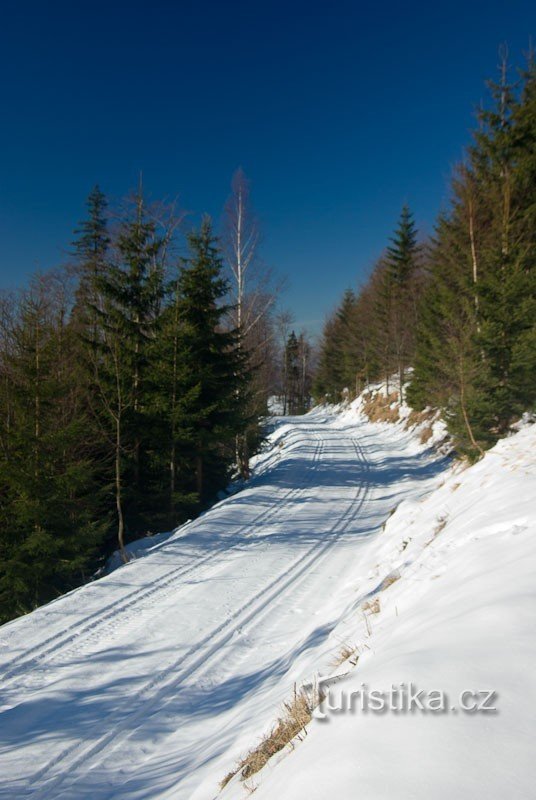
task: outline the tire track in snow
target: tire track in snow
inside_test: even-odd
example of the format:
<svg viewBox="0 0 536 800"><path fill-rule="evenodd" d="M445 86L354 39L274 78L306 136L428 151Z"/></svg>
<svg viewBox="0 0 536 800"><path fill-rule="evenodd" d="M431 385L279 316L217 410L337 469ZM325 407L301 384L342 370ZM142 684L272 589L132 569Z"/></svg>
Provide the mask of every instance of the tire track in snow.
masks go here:
<svg viewBox="0 0 536 800"><path fill-rule="evenodd" d="M263 612L268 611L270 603L284 591L292 590L297 581L332 548L356 518L368 498L371 486L369 480L370 466L364 457L362 447L356 439L351 439L357 459L363 467L362 479L357 488L355 495L343 513L305 554L300 555L280 574L243 603L236 610L177 659L146 683L136 696L137 706L125 714L119 722L113 725L118 712L112 712L100 721L103 726L110 721L110 727L104 735L91 744L76 741L66 748L35 773L32 779L32 785L27 789L26 796L39 800L52 797L59 798L59 791L69 789L92 770L98 757L104 753L106 758L120 747L155 708L160 709L176 697L182 683L197 669L207 664L235 634L240 628L263 616ZM61 769L61 773L51 774L57 768Z"/></svg>
<svg viewBox="0 0 536 800"><path fill-rule="evenodd" d="M81 655L86 644L100 640L102 634L123 627L129 620L143 612L147 599L153 605L175 591L177 582L207 564L209 569L217 570L223 565L214 563L215 556L233 551L246 539L252 538L256 533L243 534L251 528L270 522L284 511L286 505L309 488L322 457L325 442L315 430L306 430L316 440L315 449L311 461L311 466L307 472L307 480L300 486L289 489L280 497L274 499L270 507L236 529L231 536L233 540L242 537L232 545L226 543L191 561L185 566L174 568L161 576L148 587L142 586L121 598L119 604L111 604L95 611L89 618L90 622L82 627L76 623L50 637L7 664L7 668L2 677L2 688L6 688L29 668L46 663L54 662L56 657L72 654ZM192 526L206 521L203 516L199 521L193 521ZM43 686L32 686L31 690L39 690Z"/></svg>

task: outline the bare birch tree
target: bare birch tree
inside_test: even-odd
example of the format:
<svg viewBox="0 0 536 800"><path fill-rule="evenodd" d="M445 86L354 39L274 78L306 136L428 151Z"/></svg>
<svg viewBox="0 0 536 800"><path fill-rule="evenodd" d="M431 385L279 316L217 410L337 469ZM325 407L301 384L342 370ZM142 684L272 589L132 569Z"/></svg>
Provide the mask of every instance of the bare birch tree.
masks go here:
<svg viewBox="0 0 536 800"><path fill-rule="evenodd" d="M224 210L222 243L226 269L231 288L230 325L239 333L239 346L245 349L252 374L252 395L251 400L253 416L265 410L268 397L273 388L274 337L273 316L278 295L282 288L282 283L276 284L272 270L263 263L259 256L260 226L251 204L249 181L240 167L233 175L230 194ZM247 434L236 441L237 461L245 478L249 475Z"/></svg>

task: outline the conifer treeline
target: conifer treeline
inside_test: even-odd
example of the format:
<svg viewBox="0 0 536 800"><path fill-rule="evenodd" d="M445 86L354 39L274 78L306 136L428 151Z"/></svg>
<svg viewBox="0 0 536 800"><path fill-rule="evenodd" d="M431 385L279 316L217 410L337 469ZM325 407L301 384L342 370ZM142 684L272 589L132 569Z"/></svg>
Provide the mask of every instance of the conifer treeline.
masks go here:
<svg viewBox="0 0 536 800"><path fill-rule="evenodd" d="M536 397L536 77L532 60L516 85L509 84L506 63L502 64L500 82L491 84L492 109L480 111L478 132L452 182L452 198L449 210L439 217L433 240L419 247L413 218L405 207L397 231L365 286L356 294L348 290L335 314L327 321L322 340L314 394L319 398L339 399L344 388L354 393L371 380L398 378L393 388L398 389L411 376L407 399L416 409L431 405L442 409L460 450L476 457L503 435L522 412L533 409Z"/></svg>
<svg viewBox="0 0 536 800"><path fill-rule="evenodd" d="M188 238L189 256L179 259L172 248L177 219L147 204L140 190L127 206L110 215L104 195L96 188L89 197L87 218L75 233L75 268L35 277L27 290L0 299L0 622L21 614L82 582L110 549L146 532L171 528L208 505L227 483L239 440L253 453L258 434L257 417L265 410L267 397L252 380L252 360L231 317L229 286L223 274L222 257L208 220ZM258 316L264 334L271 324L268 314Z"/></svg>

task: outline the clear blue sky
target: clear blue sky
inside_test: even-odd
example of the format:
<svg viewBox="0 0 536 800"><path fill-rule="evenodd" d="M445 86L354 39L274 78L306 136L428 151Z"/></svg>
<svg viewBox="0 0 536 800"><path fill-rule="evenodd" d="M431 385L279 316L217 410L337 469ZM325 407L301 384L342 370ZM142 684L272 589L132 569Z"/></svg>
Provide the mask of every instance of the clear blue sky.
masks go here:
<svg viewBox="0 0 536 800"><path fill-rule="evenodd" d="M263 258L291 280L284 304L292 309L298 322L316 331L345 288L364 277L383 248L405 201L413 208L420 228L429 233L438 209L446 202L449 173L461 156L474 120L474 108L485 95L484 79L496 73L498 43L508 41L513 59L519 63L531 35L536 35L536 4L518 1L384 2L268 2L231 0L126 2L13 2L3 0L0 36L1 95L0 156L0 286L22 285L30 273L58 263L84 210L85 197L96 182L112 198L129 192L143 169L145 186L153 197L178 195L195 225L204 210L217 218L228 193L231 174L241 164L252 181L253 202L263 222Z"/></svg>

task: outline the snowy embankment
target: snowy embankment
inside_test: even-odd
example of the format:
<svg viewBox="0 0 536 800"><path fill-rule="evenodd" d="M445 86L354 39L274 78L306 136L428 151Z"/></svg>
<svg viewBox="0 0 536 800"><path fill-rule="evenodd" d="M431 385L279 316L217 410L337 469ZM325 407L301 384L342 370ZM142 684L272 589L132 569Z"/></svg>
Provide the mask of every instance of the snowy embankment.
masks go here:
<svg viewBox="0 0 536 800"><path fill-rule="evenodd" d="M522 739L530 718L534 683L528 670L531 642L528 632L533 604L534 540L534 428L503 442L478 465L463 472L419 440L440 438L439 428L423 437L399 424L374 424L365 419L357 404L340 414L322 408L304 417L275 420L269 448L258 459L249 485L173 535L155 541L133 562L0 629L0 795L1 799L90 800L211 800L218 795L218 783L271 727L285 699L316 673L333 673L333 660L346 644L360 657L356 667L343 663L336 671L349 673L343 685L365 682L378 689L403 681L456 694L463 689L496 689L498 715L338 715L328 721L313 720L303 741L284 749L245 783L238 773L221 792L221 799L240 798L256 787L259 797L293 800L297 798L360 797L524 796L530 771Z"/></svg>
<svg viewBox="0 0 536 800"><path fill-rule="evenodd" d="M453 467L442 486L421 501L404 500L371 546L354 575L356 598L331 634L345 644L349 658L336 668L320 669L321 675L341 676L339 681L326 681L328 695L308 729L308 736L269 761L266 767L247 782L259 798L286 800L360 797L366 800L480 798L531 798L535 797L534 732L536 635L536 428L535 424L500 442L473 468ZM226 800L242 797L236 779L221 796ZM408 712L410 692L419 699Z"/></svg>

